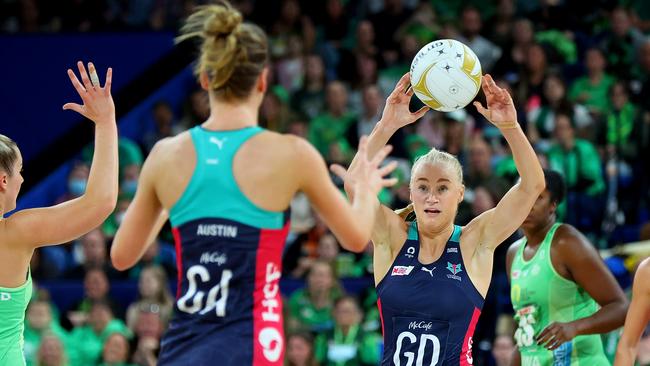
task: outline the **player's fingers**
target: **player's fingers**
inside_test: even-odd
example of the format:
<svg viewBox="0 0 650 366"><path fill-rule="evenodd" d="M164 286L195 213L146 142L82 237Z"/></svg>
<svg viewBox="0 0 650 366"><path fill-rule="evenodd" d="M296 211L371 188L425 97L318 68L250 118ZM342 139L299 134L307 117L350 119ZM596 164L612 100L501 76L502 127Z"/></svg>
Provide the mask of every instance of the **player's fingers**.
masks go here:
<svg viewBox="0 0 650 366"><path fill-rule="evenodd" d="M535 338L538 342L538 344L541 340L546 338L553 334L554 323L551 323L551 324L544 328Z"/></svg>
<svg viewBox="0 0 650 366"><path fill-rule="evenodd" d="M480 102L476 101L472 104L476 107L477 111L487 119L489 120L490 119L489 117L490 113L488 109L484 108L482 104Z"/></svg>
<svg viewBox="0 0 650 366"><path fill-rule="evenodd" d="M375 155L371 161L372 166L376 167L380 165L383 160L388 156L393 149L394 148L390 145L386 145Z"/></svg>
<svg viewBox="0 0 650 366"><path fill-rule="evenodd" d="M100 88L101 86L97 71L93 63L89 61L88 66L88 70L90 78L91 84L96 88Z"/></svg>
<svg viewBox="0 0 650 366"><path fill-rule="evenodd" d="M85 87L81 84L74 72L70 69L69 70L68 68L67 73L74 87L80 96L80 97L84 98L86 91Z"/></svg>
<svg viewBox="0 0 650 366"><path fill-rule="evenodd" d="M112 68L109 67L107 71L105 84L104 89L106 91L107 95L110 95L111 91L112 81Z"/></svg>
<svg viewBox="0 0 650 366"><path fill-rule="evenodd" d="M391 187L397 184L398 180L397 178L389 178L387 179L383 179L382 182L382 186L385 187Z"/></svg>
<svg viewBox="0 0 650 366"><path fill-rule="evenodd" d="M330 167L330 171L341 178L344 179L347 173L347 170L342 166L338 164L332 164Z"/></svg>
<svg viewBox="0 0 650 366"><path fill-rule="evenodd" d="M389 174L396 169L398 164L397 163L396 161L392 161L391 163L387 164L379 169L379 174L383 177Z"/></svg>
<svg viewBox="0 0 650 366"><path fill-rule="evenodd" d="M85 88L89 93L92 89L92 85L88 76L88 74L83 63L84 62L78 61L77 65L80 73L81 79Z"/></svg>
<svg viewBox="0 0 650 366"><path fill-rule="evenodd" d="M413 113L412 114L415 119L415 120L419 119L425 115L430 109L430 107L426 106L424 106L417 111Z"/></svg>
<svg viewBox="0 0 650 366"><path fill-rule="evenodd" d="M67 103L63 105L63 110L71 110L83 115L84 115L84 111L82 106L78 104L74 103Z"/></svg>

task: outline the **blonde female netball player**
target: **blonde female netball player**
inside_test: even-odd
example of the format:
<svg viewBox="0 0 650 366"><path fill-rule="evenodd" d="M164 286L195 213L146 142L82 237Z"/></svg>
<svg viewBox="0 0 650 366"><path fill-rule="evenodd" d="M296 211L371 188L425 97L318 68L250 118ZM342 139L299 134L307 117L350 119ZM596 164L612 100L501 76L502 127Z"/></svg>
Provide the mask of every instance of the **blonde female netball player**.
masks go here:
<svg viewBox="0 0 650 366"><path fill-rule="evenodd" d="M647 326L650 319L650 280L650 258L645 258L638 267L635 276L633 287L632 299L625 322L622 335L619 341L614 366L630 366L634 365L640 338Z"/></svg>
<svg viewBox="0 0 650 366"><path fill-rule="evenodd" d="M82 80L81 84L72 70L68 70L68 75L84 104L66 103L63 109L76 111L95 123L95 150L86 192L80 197L52 207L22 210L4 219L4 214L15 209L17 196L23 181L21 174L23 160L17 145L8 137L0 135L0 365L24 365L23 344L24 313L32 293L32 284L29 264L34 250L40 246L53 245L67 242L80 236L100 225L113 210L116 204L118 188L118 165L117 130L114 105L110 91L112 70L108 69L105 85L101 87L93 64L89 64L90 78L82 62L78 66Z"/></svg>
<svg viewBox="0 0 650 366"><path fill-rule="evenodd" d="M500 130L511 148L521 179L519 183L512 187L495 208L482 214L463 227L453 225L458 206L463 199L464 190L461 165L453 155L434 149L416 160L412 169L410 187L412 203L407 211L416 215L407 220L375 199L376 220L373 232L375 280L384 336L384 356L380 365L472 365L472 338L490 282L495 248L514 232L524 220L544 186L544 176L536 155L517 123L515 107L509 94L486 75L483 79L482 87L487 99L488 110L475 102L478 111ZM382 116L369 138L368 157L359 152L349 171L354 173L358 159L372 157L388 140L396 130L412 122L408 106L413 92L404 92L411 82L407 73L389 97ZM354 188L354 179L339 168L337 172L345 178L347 191L352 195L362 193Z"/></svg>
<svg viewBox="0 0 650 366"><path fill-rule="evenodd" d="M202 41L201 52L196 69L201 84L209 93L211 113L207 121L189 131L157 143L143 167L136 195L115 238L111 255L115 268L124 269L135 264L145 250L152 232L158 230L156 222L163 211L168 212L175 238L178 273L175 315L163 339L159 361L159 365L279 365L283 363L284 342L281 297L279 291L282 251L289 227L287 210L294 193L303 191L345 248L360 251L368 244L374 219L373 201L380 188L395 182L381 178L393 169L394 165L379 170L378 166L389 151L384 150L370 161L364 158L355 177L359 193L350 206L332 182L322 158L310 144L299 138L267 131L258 126L258 111L267 87L268 44L264 32L256 26L242 22L242 15L226 3L201 8L188 19L181 38L197 38ZM360 145L360 150L366 152L365 138Z"/></svg>

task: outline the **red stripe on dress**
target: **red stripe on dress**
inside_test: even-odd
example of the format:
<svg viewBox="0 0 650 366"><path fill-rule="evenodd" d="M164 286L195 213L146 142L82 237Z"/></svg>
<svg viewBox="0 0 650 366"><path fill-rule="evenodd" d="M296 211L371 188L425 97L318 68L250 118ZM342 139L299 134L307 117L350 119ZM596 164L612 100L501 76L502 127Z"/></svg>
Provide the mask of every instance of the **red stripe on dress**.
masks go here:
<svg viewBox="0 0 650 366"><path fill-rule="evenodd" d="M463 346L462 351L460 357L460 366L467 366L473 364L472 345L473 340L472 339L476 325L480 316L481 312L478 308L474 308L474 311L463 342Z"/></svg>
<svg viewBox="0 0 650 366"><path fill-rule="evenodd" d="M253 328L254 332L253 347L253 366L282 366L284 361L284 335L282 309L282 301L280 293L280 279L282 271L281 260L283 249L289 228L289 222L280 230L261 229L257 253L254 291L253 296L254 303L253 316Z"/></svg>
<svg viewBox="0 0 650 366"><path fill-rule="evenodd" d="M174 238L175 246L176 257L177 273L177 282L176 301L180 298L183 273L182 249L182 245L180 232L178 228L172 228L172 233Z"/></svg>
<svg viewBox="0 0 650 366"><path fill-rule="evenodd" d="M381 301L378 297L377 304L379 312L380 319L382 332L382 337L384 337L384 322L382 309L381 302Z"/></svg>

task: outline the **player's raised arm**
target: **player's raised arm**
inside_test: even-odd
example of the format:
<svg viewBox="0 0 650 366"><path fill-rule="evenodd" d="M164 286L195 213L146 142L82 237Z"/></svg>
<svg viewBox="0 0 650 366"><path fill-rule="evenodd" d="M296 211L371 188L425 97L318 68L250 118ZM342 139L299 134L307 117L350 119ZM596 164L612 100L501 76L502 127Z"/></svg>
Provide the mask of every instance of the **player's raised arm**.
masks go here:
<svg viewBox="0 0 650 366"><path fill-rule="evenodd" d="M62 108L66 110L72 110L95 122L95 148L86 191L82 196L52 207L23 210L10 217L6 222L7 236L3 239L29 247L59 244L72 240L100 225L110 214L116 205L118 190L118 157L117 130L114 104L111 93L112 69L108 69L104 86L101 86L94 64L89 63L87 72L83 63L77 62L81 82L72 70L68 68L68 76L84 104L66 103Z"/></svg>
<svg viewBox="0 0 650 366"><path fill-rule="evenodd" d="M545 184L543 171L535 152L521 129L517 120L516 111L511 97L506 90L498 87L490 75L484 75L482 87L487 99L487 110L478 102L473 103L481 114L499 129L511 148L517 169L522 179L508 191L495 208L484 213L476 218L467 226L478 225L481 233L479 243L488 248L494 249L515 231L525 219L540 193L544 190Z"/></svg>

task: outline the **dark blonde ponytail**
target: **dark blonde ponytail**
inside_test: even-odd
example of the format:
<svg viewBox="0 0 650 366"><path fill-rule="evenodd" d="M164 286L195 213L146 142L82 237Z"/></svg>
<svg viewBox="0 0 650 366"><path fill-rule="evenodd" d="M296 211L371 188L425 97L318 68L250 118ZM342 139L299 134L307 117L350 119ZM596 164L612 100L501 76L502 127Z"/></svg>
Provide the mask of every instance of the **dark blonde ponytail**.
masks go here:
<svg viewBox="0 0 650 366"><path fill-rule="evenodd" d="M177 43L187 39L196 38L201 40L201 49L199 58L195 68L195 73L198 77L203 73L207 74L210 88L217 97L227 100L238 99L245 99L250 93L268 61L268 50L267 37L262 29L252 24L244 23L241 13L235 9L225 0L217 4L202 6L198 7L196 12L189 16L181 30L181 35L176 39Z"/></svg>

